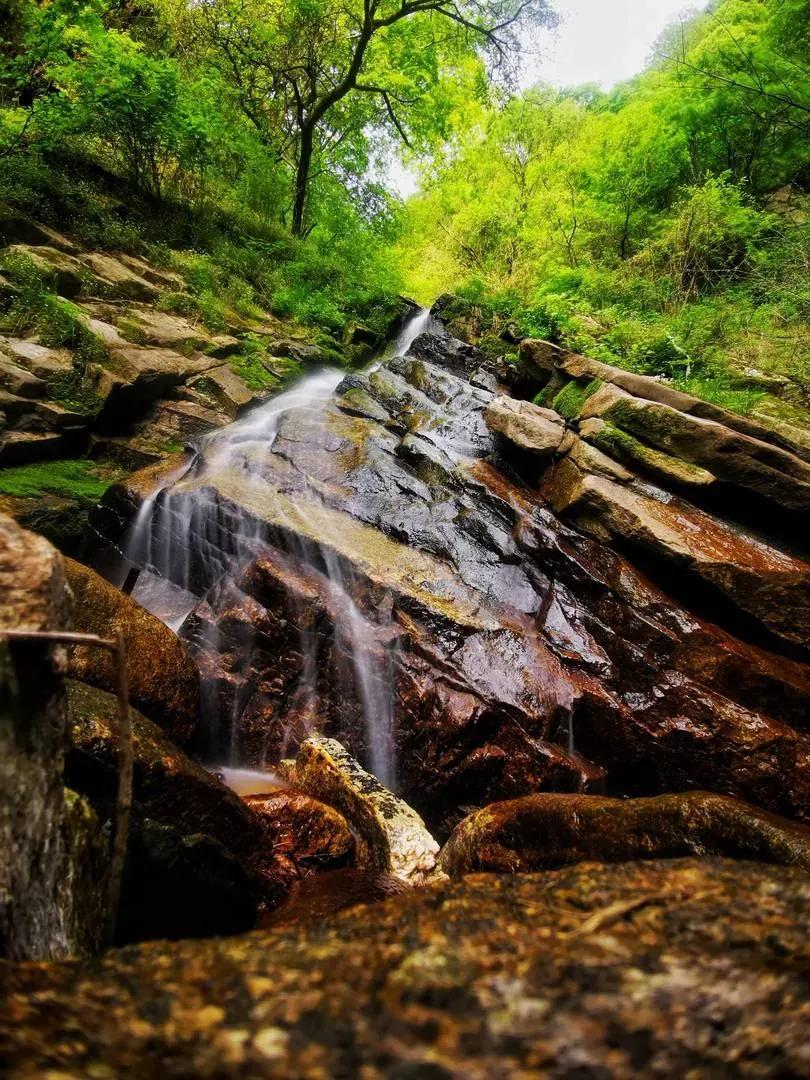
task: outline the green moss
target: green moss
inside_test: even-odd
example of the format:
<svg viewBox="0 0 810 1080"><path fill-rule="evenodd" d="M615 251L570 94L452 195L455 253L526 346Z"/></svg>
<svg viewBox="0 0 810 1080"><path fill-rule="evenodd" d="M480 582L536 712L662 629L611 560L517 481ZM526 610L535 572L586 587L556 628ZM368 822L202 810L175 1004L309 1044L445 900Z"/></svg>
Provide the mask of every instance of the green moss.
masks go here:
<svg viewBox="0 0 810 1080"><path fill-rule="evenodd" d="M589 438L596 447L621 462L639 467L655 476L671 481L692 484L709 484L713 478L710 473L698 466L649 447L631 435L610 423L606 424Z"/></svg>
<svg viewBox="0 0 810 1080"><path fill-rule="evenodd" d="M145 345L147 336L141 325L134 320L124 317L117 320L116 326L121 335L128 341L137 345Z"/></svg>
<svg viewBox="0 0 810 1080"><path fill-rule="evenodd" d="M635 399L619 399L611 405L604 417L617 427L629 431L657 446L667 449L672 446L673 430L673 422L678 424L683 414L656 407L652 402L640 408L635 404Z"/></svg>
<svg viewBox="0 0 810 1080"><path fill-rule="evenodd" d="M261 359L257 356L242 356L232 357L229 362L232 369L245 383L252 390L259 391L271 389L278 386L278 379L266 369Z"/></svg>
<svg viewBox="0 0 810 1080"><path fill-rule="evenodd" d="M575 381L568 382L555 396L551 406L562 416L566 419L571 420L578 418L586 401L602 387L602 380L596 379L584 386Z"/></svg>
<svg viewBox="0 0 810 1080"><path fill-rule="evenodd" d="M534 404L546 408L551 408L557 391L550 385L543 388L532 400Z"/></svg>
<svg viewBox="0 0 810 1080"><path fill-rule="evenodd" d="M26 498L35 497L44 493L81 499L97 500L101 498L109 486L124 475L122 471L110 465L84 459L69 459L65 460L35 463L0 471L0 493L11 496Z"/></svg>

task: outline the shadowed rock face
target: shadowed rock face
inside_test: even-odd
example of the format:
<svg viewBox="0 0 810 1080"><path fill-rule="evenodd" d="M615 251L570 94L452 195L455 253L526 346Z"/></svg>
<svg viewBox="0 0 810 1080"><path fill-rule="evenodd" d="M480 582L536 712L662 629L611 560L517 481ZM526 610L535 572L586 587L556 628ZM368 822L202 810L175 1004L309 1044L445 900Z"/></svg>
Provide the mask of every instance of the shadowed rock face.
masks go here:
<svg viewBox="0 0 810 1080"><path fill-rule="evenodd" d="M199 678L193 662L182 644L162 622L89 568L71 559L65 559L65 572L72 594L76 630L113 639L118 632L122 633L126 650L129 693L133 704L166 730L177 743L187 743L197 723L199 704ZM116 662L108 653L83 645L72 649L69 671L72 676L105 690L115 692L117 688Z"/></svg>
<svg viewBox="0 0 810 1080"><path fill-rule="evenodd" d="M806 874L793 869L709 859L612 865L585 864L555 872L514 877L483 875L421 889L323 921L210 942L158 942L111 953L95 965L20 966L5 972L0 1034L4 1063L15 1080L59 1074L130 1078L175 1077L423 1077L450 1078L610 1076L800 1076L806 1071L807 1001L803 972L807 962L806 918L810 887Z"/></svg>
<svg viewBox="0 0 810 1080"><path fill-rule="evenodd" d="M213 739L250 762L279 761L315 729L339 739L366 767L373 758L375 733L365 721L356 658L359 644L345 629L360 616L366 668L391 691L390 741L397 789L442 837L472 808L538 791L648 795L697 787L739 797L788 816L810 818L810 670L806 664L809 563L780 541L750 534L722 510L730 490L762 502L762 469L785 468L771 492L766 533L800 517L806 461L776 437L769 451L767 430L646 380L650 385L548 346L530 373L525 349L522 385L550 383L554 414L503 398L505 372L489 365L475 347L432 332L376 371L347 376L323 408L289 410L272 438L234 444L224 456L210 443L187 474L158 497L152 549L169 550L182 540L183 560L166 571L202 598L182 630L202 673L203 692L223 726ZM712 449L678 458L681 437L644 442L644 404L671 411L712 428ZM109 542L119 542L147 485L137 478L109 492L95 524ZM633 432L617 427L621 416L597 422L593 404L605 390L633 404ZM557 447L531 450L525 424L540 417ZM713 456L721 445L733 446L736 472L720 471Z"/></svg>

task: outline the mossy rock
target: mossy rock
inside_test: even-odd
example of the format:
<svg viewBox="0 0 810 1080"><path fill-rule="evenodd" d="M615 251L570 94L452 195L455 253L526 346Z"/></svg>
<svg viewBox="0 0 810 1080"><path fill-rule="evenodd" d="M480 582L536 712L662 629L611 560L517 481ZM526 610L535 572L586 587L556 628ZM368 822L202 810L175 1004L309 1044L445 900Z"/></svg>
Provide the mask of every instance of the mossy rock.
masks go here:
<svg viewBox="0 0 810 1080"><path fill-rule="evenodd" d="M648 446L633 436L610 423L594 419L586 422L581 429L581 435L596 447L617 460L641 471L666 484L690 487L707 487L716 481L712 473L698 466Z"/></svg>
<svg viewBox="0 0 810 1080"><path fill-rule="evenodd" d="M568 382L562 389L558 391L550 406L567 420L574 420L579 417L587 400L599 390L603 384L601 379L595 379L585 385L575 381Z"/></svg>

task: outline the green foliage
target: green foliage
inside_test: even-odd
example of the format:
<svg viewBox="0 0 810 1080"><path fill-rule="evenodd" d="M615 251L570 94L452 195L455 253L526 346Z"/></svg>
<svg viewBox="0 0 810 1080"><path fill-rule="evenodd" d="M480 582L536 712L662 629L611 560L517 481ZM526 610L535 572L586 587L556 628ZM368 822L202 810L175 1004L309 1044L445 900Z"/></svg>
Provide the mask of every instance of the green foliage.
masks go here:
<svg viewBox="0 0 810 1080"><path fill-rule="evenodd" d="M810 200L803 193L810 181L810 57L807 0L718 0L708 11L670 29L659 41L657 58L641 76L607 94L591 90L557 92L542 86L485 111L479 122L462 129L425 174L424 191L409 203L398 248L409 292L424 301L451 288L472 307L468 330L483 340L505 324L625 368L660 377L727 407L747 411L764 404L760 392L739 387L748 368L787 376L790 384L777 408L807 400L807 375L799 358L810 355Z"/></svg>
<svg viewBox="0 0 810 1080"><path fill-rule="evenodd" d="M113 466L83 459L73 459L38 463L0 470L0 494L25 498L35 498L43 493L95 501L101 498L109 486L123 475L122 471Z"/></svg>
<svg viewBox="0 0 810 1080"><path fill-rule="evenodd" d="M54 348L67 347L73 350L75 359L83 365L93 362L102 363L108 358L104 344L89 328L84 317L75 305L49 291L43 273L33 260L21 252L6 253L0 260L0 267L15 287L15 295L5 312L0 317L0 327L15 334L34 332L41 344Z"/></svg>

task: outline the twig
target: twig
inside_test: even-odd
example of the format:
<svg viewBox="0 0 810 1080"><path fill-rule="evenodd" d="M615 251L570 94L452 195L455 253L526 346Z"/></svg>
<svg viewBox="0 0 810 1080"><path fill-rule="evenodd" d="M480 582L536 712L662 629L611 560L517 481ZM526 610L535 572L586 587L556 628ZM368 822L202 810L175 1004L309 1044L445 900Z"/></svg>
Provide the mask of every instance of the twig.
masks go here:
<svg viewBox="0 0 810 1080"><path fill-rule="evenodd" d="M116 657L119 747L119 778L115 814L115 826L111 843L110 867L108 887L108 907L104 938L105 944L111 945L114 934L127 848L132 799L134 753L126 667L126 649L122 631L118 631L114 639L106 639L94 634L54 631L0 630L0 639L52 642L73 645L89 645L105 649Z"/></svg>

